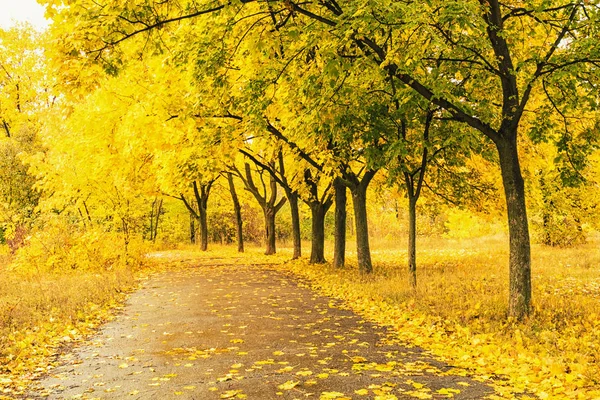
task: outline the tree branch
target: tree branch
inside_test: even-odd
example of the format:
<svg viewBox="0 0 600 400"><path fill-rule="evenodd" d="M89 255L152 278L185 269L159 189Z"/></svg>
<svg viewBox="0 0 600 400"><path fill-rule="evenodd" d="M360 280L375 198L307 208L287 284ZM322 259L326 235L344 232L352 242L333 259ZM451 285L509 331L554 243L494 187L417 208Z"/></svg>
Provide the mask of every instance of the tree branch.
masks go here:
<svg viewBox="0 0 600 400"><path fill-rule="evenodd" d="M97 49L92 51L92 53L101 52L110 46L114 46L128 39L141 33L149 31L170 23L192 18L205 14L211 13L223 9L226 5L220 5L206 10L197 11L197 12L181 16L160 21L150 25L146 25L144 28L136 30L132 32L123 34L124 36L117 40L105 42L106 45L102 48Z"/></svg>

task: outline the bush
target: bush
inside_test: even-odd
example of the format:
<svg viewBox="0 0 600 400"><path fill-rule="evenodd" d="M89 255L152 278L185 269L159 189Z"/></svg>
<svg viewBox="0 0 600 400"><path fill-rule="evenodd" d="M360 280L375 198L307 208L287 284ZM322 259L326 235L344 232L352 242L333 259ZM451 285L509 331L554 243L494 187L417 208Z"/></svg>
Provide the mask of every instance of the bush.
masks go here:
<svg viewBox="0 0 600 400"><path fill-rule="evenodd" d="M443 235L444 237L454 239L462 239L482 237L492 235L502 230L498 224L494 224L487 221L468 211L459 209L450 209L447 215L447 220L444 225L445 225L446 231Z"/></svg>
<svg viewBox="0 0 600 400"><path fill-rule="evenodd" d="M582 244L586 242L587 237L581 223L574 217L566 215L555 215L545 214L541 220L536 219L532 219L533 228L535 241L542 244L555 247L569 247Z"/></svg>
<svg viewBox="0 0 600 400"><path fill-rule="evenodd" d="M84 229L56 219L25 239L25 245L18 250L12 262L6 266L0 265L0 382L10 383L6 393L21 395L28 381L47 370L50 358L61 344L81 339L110 316L112 308L123 300L124 293L135 286L136 271L144 265L144 246L140 240L130 240L127 246L119 233L103 231L99 229ZM4 246L4 251L8 253L8 246Z"/></svg>
<svg viewBox="0 0 600 400"><path fill-rule="evenodd" d="M43 272L90 271L108 270L121 267L138 268L144 252L144 246L141 239L130 240L126 247L124 239L120 233L108 232L98 228L84 229L58 221L54 221L27 238L24 246L17 251L12 267L21 273L28 274Z"/></svg>

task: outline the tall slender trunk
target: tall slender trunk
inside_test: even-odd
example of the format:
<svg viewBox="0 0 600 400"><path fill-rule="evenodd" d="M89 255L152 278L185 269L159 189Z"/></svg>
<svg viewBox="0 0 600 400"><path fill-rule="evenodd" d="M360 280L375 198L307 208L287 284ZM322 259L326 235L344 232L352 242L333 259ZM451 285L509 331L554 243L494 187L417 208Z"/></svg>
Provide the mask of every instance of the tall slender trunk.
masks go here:
<svg viewBox="0 0 600 400"><path fill-rule="evenodd" d="M157 237L160 218L161 212L162 210L163 200L162 198L157 201L157 203L155 217L154 223L153 225L153 229L151 232L151 241L156 242Z"/></svg>
<svg viewBox="0 0 600 400"><path fill-rule="evenodd" d="M297 259L301 257L301 244L300 225L300 221L298 201L299 197L297 193L291 191L286 189L286 196L288 200L290 206L292 225L293 252L293 259Z"/></svg>
<svg viewBox="0 0 600 400"><path fill-rule="evenodd" d="M310 206L311 210L312 220L311 254L310 261L311 264L320 264L326 262L324 254L325 228L325 216L328 209L329 205L318 202L311 202Z"/></svg>
<svg viewBox="0 0 600 400"><path fill-rule="evenodd" d="M196 242L196 232L195 219L197 218L190 213L190 242L191 244L195 244Z"/></svg>
<svg viewBox="0 0 600 400"><path fill-rule="evenodd" d="M276 245L275 222L275 217L276 213L273 207L267 207L264 211L265 222L266 238L266 248L265 255L272 255L276 253Z"/></svg>
<svg viewBox="0 0 600 400"><path fill-rule="evenodd" d="M368 227L367 217L366 198L367 185L360 184L351 190L355 219L356 235L357 255L359 270L364 273L371 273L373 270L370 251Z"/></svg>
<svg viewBox="0 0 600 400"><path fill-rule="evenodd" d="M156 221L154 221L154 238L152 239L155 243L158 236L158 224L160 221L160 215L162 211L163 199L160 199L158 202L158 206L156 210Z"/></svg>
<svg viewBox="0 0 600 400"><path fill-rule="evenodd" d="M150 235L149 240L152 241L153 241L154 229L154 213L155 209L156 199L155 199L152 204L150 216L150 228L149 226ZM80 213L81 215L81 210Z"/></svg>
<svg viewBox="0 0 600 400"><path fill-rule="evenodd" d="M208 247L208 233L207 214L207 210L204 206L206 204L202 204L199 208L199 222L200 226L201 246L201 251L207 251Z"/></svg>
<svg viewBox="0 0 600 400"><path fill-rule="evenodd" d="M417 198L413 196L409 196L409 221L408 244L408 256L409 278L410 283L413 288L416 288L417 283L416 266L416 206Z"/></svg>
<svg viewBox="0 0 600 400"><path fill-rule="evenodd" d="M243 222L241 212L241 208L240 204L235 187L232 174L228 172L227 176L229 185L230 192L232 199L236 221L236 233L238 248L238 252L244 252L243 231Z"/></svg>
<svg viewBox="0 0 600 400"><path fill-rule="evenodd" d="M519 162L515 133L512 139L501 139L496 144L498 150L502 177L507 207L510 244L509 267L509 316L520 319L530 312L531 292L531 267L530 244L525 198L524 182Z"/></svg>
<svg viewBox="0 0 600 400"><path fill-rule="evenodd" d="M265 254L271 255L276 253L276 244L275 217L277 213L283 206L287 200L284 196L277 202L277 182L274 176L269 173L270 177L268 185L263 179L262 175L260 175L263 191L260 191L254 182L250 165L245 162L245 175L238 171L237 174L244 183L247 190L251 192L258 202L263 211L265 222L266 249Z"/></svg>
<svg viewBox="0 0 600 400"><path fill-rule="evenodd" d="M346 214L347 216L346 207L347 200L346 193L346 187L340 179L336 178L334 182L335 198L335 212L334 255L333 266L337 268L343 268L345 264L346 230Z"/></svg>

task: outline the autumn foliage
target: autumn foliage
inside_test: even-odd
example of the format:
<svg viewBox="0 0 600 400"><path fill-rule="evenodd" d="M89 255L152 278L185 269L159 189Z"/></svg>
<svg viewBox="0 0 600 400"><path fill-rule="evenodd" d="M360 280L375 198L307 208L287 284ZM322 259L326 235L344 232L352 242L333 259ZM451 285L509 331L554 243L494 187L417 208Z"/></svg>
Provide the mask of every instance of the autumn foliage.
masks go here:
<svg viewBox="0 0 600 400"><path fill-rule="evenodd" d="M196 245L210 256L213 247L227 255L234 244L240 252L264 245L265 260L296 260L283 266L308 279L325 294L341 298L378 323L391 324L402 338L492 380L500 395L584 398L598 396L598 207L600 175L599 122L600 8L593 2L578 0L377 2L324 0L317 2L247 0L206 4L181 0L91 1L40 0L53 24L43 33L25 25L0 30L0 357L0 383L21 394L32 373L46 371L48 358L66 338L81 338L104 319L147 267L148 252ZM260 257L254 251L242 262L254 262ZM281 390L292 390L297 383L288 381Z"/></svg>

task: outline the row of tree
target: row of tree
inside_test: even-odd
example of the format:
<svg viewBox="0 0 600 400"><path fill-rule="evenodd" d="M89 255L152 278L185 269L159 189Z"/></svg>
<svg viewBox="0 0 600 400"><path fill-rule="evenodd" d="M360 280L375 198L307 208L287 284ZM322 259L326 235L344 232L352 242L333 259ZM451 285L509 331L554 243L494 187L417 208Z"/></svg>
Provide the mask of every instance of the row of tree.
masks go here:
<svg viewBox="0 0 600 400"><path fill-rule="evenodd" d="M240 239L242 226L234 179L239 180L260 206L264 214L268 254L275 252L275 216L286 201L291 211L294 258L301 255L298 202L307 203L312 215L311 263L324 262L324 216L335 203L334 265L344 265L347 191L353 206L358 264L363 273L372 272L367 217L367 190L375 175L384 174L388 184L405 190L409 215L408 263L412 284L416 286L416 209L424 189L448 201L482 208L498 186L504 190L510 240L510 280L509 315L520 319L529 312L531 300L530 237L522 163L539 166L540 175L530 177L547 212L543 224L550 224L558 197L590 211L595 205L574 194L560 197L558 181L573 186L594 180L590 169L598 136L599 6L583 0L500 2L493 0L403 2L352 1L340 4L335 0L309 2L244 0L224 3L177 0L121 2L116 1L64 3L57 0L43 0L53 24L44 39L45 68L28 104L38 114L41 150L26 158L45 196L41 209L61 213L68 205L85 224L100 220L129 237L148 197L161 193L180 199L200 223L203 249L207 247L207 203L215 180L222 175L229 183ZM6 115L18 115L24 107L23 84L6 79L1 89L11 103L2 116L8 137L14 124ZM500 186L483 178L492 164L499 165ZM28 71L34 75L41 52L34 46L27 55L38 60Z"/></svg>

